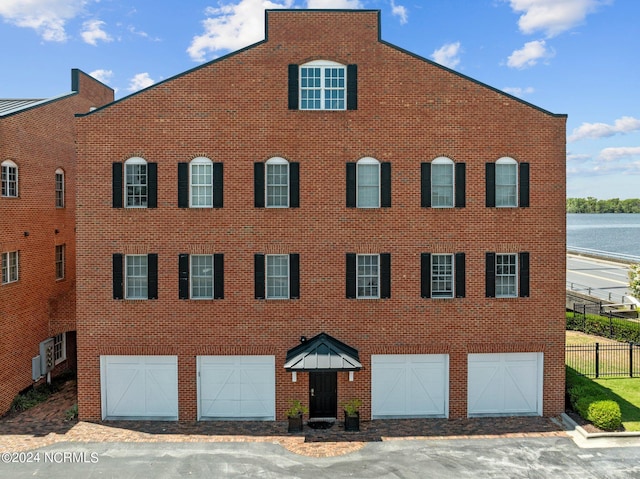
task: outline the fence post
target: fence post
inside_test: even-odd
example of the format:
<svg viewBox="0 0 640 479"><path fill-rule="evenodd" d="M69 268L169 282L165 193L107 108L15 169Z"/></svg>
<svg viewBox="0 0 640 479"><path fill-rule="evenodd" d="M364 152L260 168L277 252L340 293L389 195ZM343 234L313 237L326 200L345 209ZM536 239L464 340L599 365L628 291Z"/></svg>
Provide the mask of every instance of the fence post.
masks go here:
<svg viewBox="0 0 640 479"><path fill-rule="evenodd" d="M597 341L595 344L595 377L598 378L599 376L599 344Z"/></svg>
<svg viewBox="0 0 640 479"><path fill-rule="evenodd" d="M630 376L632 379L633 375L633 350L634 344L633 342L629 342L629 358Z"/></svg>

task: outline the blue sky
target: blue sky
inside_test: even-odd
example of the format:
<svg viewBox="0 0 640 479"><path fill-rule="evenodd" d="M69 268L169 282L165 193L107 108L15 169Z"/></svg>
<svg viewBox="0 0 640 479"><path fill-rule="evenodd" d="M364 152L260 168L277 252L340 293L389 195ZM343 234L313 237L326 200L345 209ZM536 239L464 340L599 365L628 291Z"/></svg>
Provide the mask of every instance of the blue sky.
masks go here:
<svg viewBox="0 0 640 479"><path fill-rule="evenodd" d="M50 98L70 91L70 69L79 68L114 88L117 99L264 38L264 8L361 8L381 10L382 39L553 112L567 114L567 197L640 198L640 0L182 0L0 0L0 43L3 47L0 98Z"/></svg>

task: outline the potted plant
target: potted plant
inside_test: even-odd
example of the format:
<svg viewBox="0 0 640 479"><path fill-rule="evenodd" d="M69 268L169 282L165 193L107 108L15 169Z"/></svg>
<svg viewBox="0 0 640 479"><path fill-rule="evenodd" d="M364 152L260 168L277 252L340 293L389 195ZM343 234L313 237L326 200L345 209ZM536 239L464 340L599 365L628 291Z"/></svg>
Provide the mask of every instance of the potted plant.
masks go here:
<svg viewBox="0 0 640 479"><path fill-rule="evenodd" d="M290 408L285 411L285 414L288 419L288 432L302 432L303 428L303 414L308 413L308 408L302 404L300 400L292 400Z"/></svg>
<svg viewBox="0 0 640 479"><path fill-rule="evenodd" d="M354 398L342 404L344 409L345 417L344 427L345 425L345 431L359 431L359 409L362 405L362 401L358 398Z"/></svg>

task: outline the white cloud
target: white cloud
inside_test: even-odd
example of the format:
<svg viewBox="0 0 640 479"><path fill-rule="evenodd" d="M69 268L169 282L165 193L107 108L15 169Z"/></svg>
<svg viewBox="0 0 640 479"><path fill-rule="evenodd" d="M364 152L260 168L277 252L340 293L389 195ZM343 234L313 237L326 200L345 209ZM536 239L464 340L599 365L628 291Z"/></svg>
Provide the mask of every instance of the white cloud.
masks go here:
<svg viewBox="0 0 640 479"><path fill-rule="evenodd" d="M507 65L512 68L522 69L536 65L539 59L554 57L554 52L547 50L546 44L544 40L526 42L522 49L514 51L508 58Z"/></svg>
<svg viewBox="0 0 640 479"><path fill-rule="evenodd" d="M507 93L515 96L520 97L534 93L534 88L530 87L523 88L519 87L506 87L502 90Z"/></svg>
<svg viewBox="0 0 640 479"><path fill-rule="evenodd" d="M436 50L432 53L431 58L436 62L440 64L449 68L455 68L460 62L459 54L462 52L460 42L456 42L443 45L441 48Z"/></svg>
<svg viewBox="0 0 640 479"><path fill-rule="evenodd" d="M131 80L128 88L127 89L128 91L133 92L146 88L154 84L156 82L152 79L151 79L148 73L144 72L145 73L140 73L135 75Z"/></svg>
<svg viewBox="0 0 640 479"><path fill-rule="evenodd" d="M113 76L113 71L111 70L100 69L93 71L88 74L97 80L105 84L109 82Z"/></svg>
<svg viewBox="0 0 640 479"><path fill-rule="evenodd" d="M509 0L512 10L517 13L521 13L518 23L521 33L530 34L542 30L548 37L553 37L582 23L588 14L592 13L600 6L610 4L612 0Z"/></svg>
<svg viewBox="0 0 640 479"><path fill-rule="evenodd" d="M32 28L46 41L64 42L68 39L64 24L69 20L74 18L82 12L85 6L91 0L1 0L0 5L0 15L7 22L19 27Z"/></svg>
<svg viewBox="0 0 640 479"><path fill-rule="evenodd" d="M208 7L205 11L207 17L202 23L204 30L203 34L194 36L190 45L187 50L190 57L195 61L201 62L205 61L207 53L214 53L227 50L236 50L256 42L264 38L264 9L289 8L293 5L293 0L283 0L279 3L266 0L241 0L236 3L219 4L218 8Z"/></svg>
<svg viewBox="0 0 640 479"><path fill-rule="evenodd" d="M396 5L394 1L395 0L391 0L392 14L399 17L401 25L402 24L406 24L408 21L408 12L406 8L406 7L400 5Z"/></svg>
<svg viewBox="0 0 640 479"><path fill-rule="evenodd" d="M603 149L600 153L599 159L609 162L627 158L638 157L640 156L640 147L612 147Z"/></svg>
<svg viewBox="0 0 640 479"><path fill-rule="evenodd" d="M592 159L592 155L588 154L575 154L569 153L566 158L568 162L579 161L585 161L590 160Z"/></svg>
<svg viewBox="0 0 640 479"><path fill-rule="evenodd" d="M307 8L312 9L358 9L363 7L361 0L307 0Z"/></svg>
<svg viewBox="0 0 640 479"><path fill-rule="evenodd" d="M629 116L625 116L616 120L612 126L604 123L584 123L579 127L574 129L572 133L568 138L568 141L571 142L583 139L591 139L609 137L619 133L628 133L640 130L640 120Z"/></svg>
<svg viewBox="0 0 640 479"><path fill-rule="evenodd" d="M114 39L106 33L102 28L105 24L105 22L98 20L90 20L83 23L83 30L81 34L84 41L89 44L96 46L99 39L100 40L106 42L110 42Z"/></svg>

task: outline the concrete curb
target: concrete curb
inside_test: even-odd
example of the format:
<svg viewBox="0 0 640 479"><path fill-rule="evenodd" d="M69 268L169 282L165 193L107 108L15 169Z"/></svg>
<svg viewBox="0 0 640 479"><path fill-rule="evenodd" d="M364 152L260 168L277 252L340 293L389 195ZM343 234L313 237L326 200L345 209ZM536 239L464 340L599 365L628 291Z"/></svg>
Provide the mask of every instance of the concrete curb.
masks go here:
<svg viewBox="0 0 640 479"><path fill-rule="evenodd" d="M640 446L640 432L612 432L590 433L580 426L570 417L566 413L561 414L562 421L568 433L579 447L586 448L609 447L636 447Z"/></svg>

